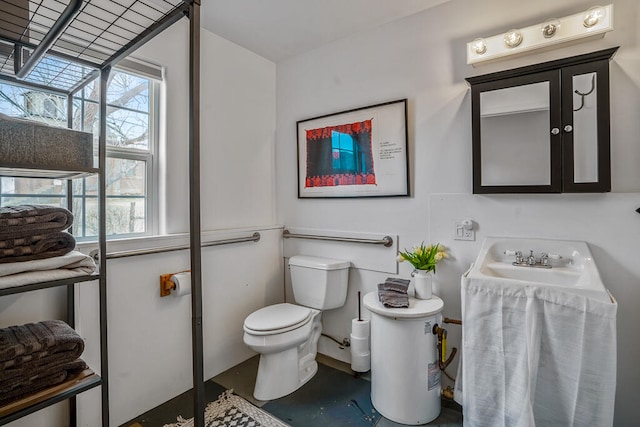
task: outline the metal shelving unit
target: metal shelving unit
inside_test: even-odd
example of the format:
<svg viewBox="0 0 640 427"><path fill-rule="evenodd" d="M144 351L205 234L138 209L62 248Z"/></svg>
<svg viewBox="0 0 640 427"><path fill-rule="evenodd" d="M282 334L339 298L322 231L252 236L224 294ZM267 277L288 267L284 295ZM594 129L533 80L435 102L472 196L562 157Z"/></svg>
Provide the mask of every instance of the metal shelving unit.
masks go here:
<svg viewBox="0 0 640 427"><path fill-rule="evenodd" d="M5 163L0 161L0 176L9 176L25 178L42 178L65 179L74 179L91 176L99 173L99 168L86 168L85 170L71 171L66 171L55 169L43 169L35 170L25 166Z"/></svg>
<svg viewBox="0 0 640 427"><path fill-rule="evenodd" d="M190 22L190 107L189 137L191 250L194 407L194 426L204 426L204 396L200 240L199 135L199 80L200 0L3 0L0 4L0 80L32 88L67 96L70 106L74 94L98 77L100 81L100 130L98 156L98 167L75 170L31 169L27 166L0 162L0 176L72 179L97 174L99 178L99 251L99 273L91 275L0 289L0 296L66 286L69 324L74 327L74 289L76 283L99 281L100 347L100 376L88 370L79 378L0 408L0 426L64 400L70 399L71 424L75 425L75 396L92 388L101 387L102 425L109 426L109 401L107 323L106 222L105 196L106 192L106 92L107 80L112 67L136 49L185 16ZM68 199L73 197L69 189Z"/></svg>
<svg viewBox="0 0 640 427"><path fill-rule="evenodd" d="M0 407L0 425L4 425L37 411L64 400L71 399L71 424L75 425L76 420L75 407L75 396L83 392L102 385L103 398L102 402L103 414L103 425L108 425L108 396L107 365L106 317L102 318L103 308L106 314L106 263L100 263L100 273L76 277L34 283L0 289L0 296L29 292L58 287L67 287L67 323L74 328L75 320L74 304L75 296L74 284L78 283L98 281L101 296L99 301L101 315L100 324L101 343L100 347L101 355L101 376L88 369L78 376L63 383L25 397ZM44 170L42 174L33 169L14 169L3 164L0 168L0 176L25 176L37 178L52 177L51 170ZM84 176L88 173L81 171L64 171L61 175L53 176L62 179L68 179L72 177ZM104 221L100 221L99 231L100 243L104 242L105 236ZM104 197L100 197L98 202L101 208L105 202ZM100 173L100 169L95 169L96 173L103 179L104 174ZM69 193L68 198L73 197Z"/></svg>
<svg viewBox="0 0 640 427"><path fill-rule="evenodd" d="M93 274L91 275L83 276L36 283L7 288L0 289L0 296L10 295L15 294L32 291L56 287L62 286L71 285L88 281L100 280L100 274Z"/></svg>
<svg viewBox="0 0 640 427"><path fill-rule="evenodd" d="M102 378L89 369L87 369L77 377L71 380L52 388L12 403L0 409L0 413L3 425L16 420L54 404L74 397L83 392L99 386L105 386Z"/></svg>

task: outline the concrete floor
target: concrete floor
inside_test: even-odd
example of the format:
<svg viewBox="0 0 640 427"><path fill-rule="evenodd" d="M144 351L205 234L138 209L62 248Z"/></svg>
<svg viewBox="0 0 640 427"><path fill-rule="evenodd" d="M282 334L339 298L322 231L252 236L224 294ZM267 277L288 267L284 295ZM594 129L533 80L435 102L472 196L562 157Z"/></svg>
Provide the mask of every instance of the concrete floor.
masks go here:
<svg viewBox="0 0 640 427"><path fill-rule="evenodd" d="M234 393L242 397L258 407L262 407L268 402L257 400L252 396L260 356L255 356L235 366L213 378L205 383L206 402L215 400L224 389L233 389ZM177 415L187 418L192 416L191 393L187 392L125 424L120 427L160 427L166 423L175 422ZM451 401L443 400L441 413L439 417L425 426L462 427L462 415L460 406ZM349 364L318 354L318 362L331 368L353 375ZM374 427L405 427L406 425L396 423L381 416ZM369 373L359 375L362 379L370 380ZM296 391L291 396L295 397ZM306 427L304 426L291 426L295 427ZM339 426L327 426L331 427L341 427Z"/></svg>

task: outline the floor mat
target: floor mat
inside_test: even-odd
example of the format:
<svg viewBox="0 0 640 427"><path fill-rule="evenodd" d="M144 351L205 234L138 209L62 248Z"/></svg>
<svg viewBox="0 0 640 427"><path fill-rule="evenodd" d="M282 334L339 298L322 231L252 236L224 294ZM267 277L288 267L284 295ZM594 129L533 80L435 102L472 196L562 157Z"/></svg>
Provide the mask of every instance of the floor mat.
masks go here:
<svg viewBox="0 0 640 427"><path fill-rule="evenodd" d="M215 401L208 404L205 410L205 427L227 427L231 426L238 427L290 427L270 414L253 405L241 397L236 395L232 394L232 390L227 390ZM194 422L193 418L186 420L180 416L177 423L163 426L166 427L194 427Z"/></svg>
<svg viewBox="0 0 640 427"><path fill-rule="evenodd" d="M175 422L177 415L181 415L186 418L193 417L193 389L184 393L122 425L122 427L158 427L166 424ZM221 393L225 392L226 388L212 381L206 381L204 385L204 402L210 402L216 400Z"/></svg>
<svg viewBox="0 0 640 427"><path fill-rule="evenodd" d="M319 371L309 382L292 394L266 403L262 408L294 427L356 426L361 427L374 426L380 418L380 414L373 408L370 398L371 382L335 369L319 364Z"/></svg>

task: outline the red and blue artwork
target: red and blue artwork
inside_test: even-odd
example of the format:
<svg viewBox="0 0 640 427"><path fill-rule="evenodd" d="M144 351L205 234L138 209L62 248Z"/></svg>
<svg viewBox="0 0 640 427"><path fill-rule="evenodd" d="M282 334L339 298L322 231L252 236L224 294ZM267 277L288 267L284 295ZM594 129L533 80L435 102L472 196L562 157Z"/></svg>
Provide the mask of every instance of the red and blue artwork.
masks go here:
<svg viewBox="0 0 640 427"><path fill-rule="evenodd" d="M355 185L376 185L376 179L372 151L372 119L364 121L306 130L306 146L307 150L305 188Z"/></svg>

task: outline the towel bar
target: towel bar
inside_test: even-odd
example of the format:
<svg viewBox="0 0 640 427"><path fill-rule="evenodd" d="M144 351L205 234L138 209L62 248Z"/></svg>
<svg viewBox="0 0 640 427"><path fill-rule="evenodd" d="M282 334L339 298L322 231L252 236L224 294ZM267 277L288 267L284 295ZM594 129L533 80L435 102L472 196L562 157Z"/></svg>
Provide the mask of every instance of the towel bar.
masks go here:
<svg viewBox="0 0 640 427"><path fill-rule="evenodd" d="M135 250L107 253L107 259L114 259L134 256L154 254L175 251L186 250L190 248L189 244L188 245L174 246ZM254 241L252 242L257 242L260 240L261 236L259 232L254 232L251 236L236 238L223 239L201 243L202 248L227 244ZM90 252L90 256L97 262L99 261L99 253L97 249Z"/></svg>
<svg viewBox="0 0 640 427"><path fill-rule="evenodd" d="M324 236L320 235L312 235L292 233L285 229L283 232L283 238L299 238L321 240L336 241L358 243L376 244L380 244L386 247L391 247L393 244L393 238L389 236L385 236L381 239L378 240L374 239L354 238L348 237Z"/></svg>

